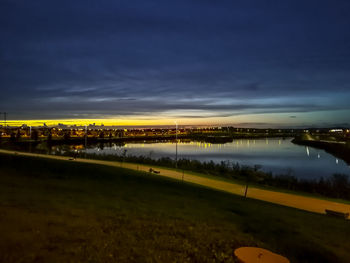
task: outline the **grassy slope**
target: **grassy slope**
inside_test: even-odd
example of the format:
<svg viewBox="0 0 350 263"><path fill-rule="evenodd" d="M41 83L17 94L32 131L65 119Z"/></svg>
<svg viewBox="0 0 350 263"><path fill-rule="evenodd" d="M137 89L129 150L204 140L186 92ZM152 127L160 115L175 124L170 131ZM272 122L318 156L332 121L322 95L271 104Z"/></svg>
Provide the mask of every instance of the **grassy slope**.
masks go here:
<svg viewBox="0 0 350 263"><path fill-rule="evenodd" d="M246 200L232 195L128 170L92 165L0 155L0 262L168 262L194 262L233 262L233 248L245 245L256 245L267 248L285 255L293 262L347 262L350 255L348 238L350 234L350 222L321 215L313 214L254 200Z"/></svg>
<svg viewBox="0 0 350 263"><path fill-rule="evenodd" d="M315 193L311 193L293 190L285 189L281 187L272 186L256 183L251 181L249 184L250 189L252 187L259 189L277 192L285 193L302 196L308 197L335 202L347 204L350 204L350 200L341 199L337 198L333 198L325 196ZM242 186L246 186L246 181L229 178L202 173L190 171L191 170L185 170L174 168L162 166L150 165L148 164L130 163L136 165L147 165L151 166L155 169L166 169L176 171L180 173L184 172L184 173L215 180L220 181L237 184Z"/></svg>

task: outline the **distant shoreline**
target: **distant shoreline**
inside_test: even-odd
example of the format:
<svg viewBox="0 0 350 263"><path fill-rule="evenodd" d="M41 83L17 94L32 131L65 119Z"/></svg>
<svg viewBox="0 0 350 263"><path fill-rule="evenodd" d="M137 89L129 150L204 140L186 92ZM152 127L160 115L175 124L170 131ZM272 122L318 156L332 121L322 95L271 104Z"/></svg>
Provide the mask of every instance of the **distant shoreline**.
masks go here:
<svg viewBox="0 0 350 263"><path fill-rule="evenodd" d="M295 138L291 141L295 144L301 145L308 146L324 150L328 153L329 153L340 159L344 160L349 166L350 164L350 142L346 143L346 142L342 143L336 142L331 142L316 140L307 140L296 138Z"/></svg>
<svg viewBox="0 0 350 263"><path fill-rule="evenodd" d="M232 135L228 136L224 135L221 136L217 135L179 135L176 137L176 135L158 136L140 136L118 137L107 137L103 138L93 137L88 137L87 140L88 143L111 142L115 142L148 141L162 141L177 140L193 140L206 142L211 143L227 143L231 142L236 139L253 139L276 138L294 138L296 135L288 134L241 134L237 135ZM22 138L13 142L18 143L43 142L48 142L54 145L63 144L85 144L85 137L71 137L68 139L66 139L62 136L50 139L46 137L41 137L36 140L29 138ZM9 142L12 140L8 137L4 138L1 139L5 142Z"/></svg>

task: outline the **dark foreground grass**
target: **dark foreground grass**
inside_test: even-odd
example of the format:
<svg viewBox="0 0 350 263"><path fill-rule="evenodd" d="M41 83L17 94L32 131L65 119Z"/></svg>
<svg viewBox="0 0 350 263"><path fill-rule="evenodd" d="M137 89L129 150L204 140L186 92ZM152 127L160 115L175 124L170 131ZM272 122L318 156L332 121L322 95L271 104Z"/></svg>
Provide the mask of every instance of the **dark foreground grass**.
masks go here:
<svg viewBox="0 0 350 263"><path fill-rule="evenodd" d="M0 155L0 262L193 262L234 262L233 249L242 246L260 246L285 255L293 262L350 262L350 222L249 199L245 200L240 197L147 174L123 169L94 165L15 156Z"/></svg>

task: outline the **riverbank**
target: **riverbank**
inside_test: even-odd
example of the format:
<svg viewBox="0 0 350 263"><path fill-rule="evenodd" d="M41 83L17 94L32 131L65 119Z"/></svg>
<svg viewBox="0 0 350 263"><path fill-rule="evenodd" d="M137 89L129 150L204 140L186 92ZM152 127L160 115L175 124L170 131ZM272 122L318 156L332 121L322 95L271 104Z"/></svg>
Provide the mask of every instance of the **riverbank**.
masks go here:
<svg viewBox="0 0 350 263"><path fill-rule="evenodd" d="M233 253L234 249L241 246L259 246L287 256L293 262L347 262L350 257L348 247L349 221L301 211L251 199L246 199L220 191L181 182L173 179L139 171L133 171L106 165L69 161L66 157L46 158L11 154L1 155L0 186L0 262L9 262L169 262L175 259L181 262L234 262Z"/></svg>
<svg viewBox="0 0 350 263"><path fill-rule="evenodd" d="M344 160L349 166L350 164L350 142L328 141L317 140L298 138L296 138L291 141L294 143L300 145L308 146L324 150L340 159Z"/></svg>
<svg viewBox="0 0 350 263"><path fill-rule="evenodd" d="M251 187L249 189L248 197L282 205L313 212L325 214L325 209L329 209L339 211L346 213L350 212L350 205L345 203L341 203L299 195L280 192L277 192ZM159 175L165 177L199 185L234 194L243 196L245 191L245 187L244 185L227 182L224 181L197 175L181 171L159 167L157 170L159 171ZM88 159L77 158L73 160L71 157L29 153L8 151L0 149L0 153L18 156L24 156L51 159L72 162L72 161L80 163L96 164L114 167L119 167L126 168L138 171L149 172L150 168L155 166L144 164L137 164L133 163Z"/></svg>
<svg viewBox="0 0 350 263"><path fill-rule="evenodd" d="M217 145L180 140L179 147L180 155L185 157L175 158L175 146L174 141L161 142L152 140L150 144L145 142L139 143L97 143L93 145L66 145L54 146L44 143L15 142L1 145L11 151L23 151L91 159L106 160L114 162L127 162L143 164L151 166L160 166L168 169L177 168L185 171L214 176L218 179L222 178L245 184L248 178L250 184L254 184L262 188L270 187L302 193L315 194L330 198L350 200L350 181L348 175L350 170L346 164L342 161L338 164L333 156L321 153L322 159L313 160L305 153L305 149L290 142L291 138L284 140L280 138L270 140L237 140L233 143L224 145ZM312 168L308 167L308 162L312 162ZM254 156L261 156L253 161ZM245 165L246 160L251 162ZM311 154L315 151L310 149Z"/></svg>

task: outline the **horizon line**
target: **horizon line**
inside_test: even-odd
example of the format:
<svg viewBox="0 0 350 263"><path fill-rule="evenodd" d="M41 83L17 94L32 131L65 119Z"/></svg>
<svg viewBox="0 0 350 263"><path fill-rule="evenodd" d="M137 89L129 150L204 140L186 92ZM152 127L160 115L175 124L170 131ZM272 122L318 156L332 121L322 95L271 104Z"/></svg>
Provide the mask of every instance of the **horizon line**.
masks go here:
<svg viewBox="0 0 350 263"><path fill-rule="evenodd" d="M175 120L170 119L159 121L161 120L136 120L114 119L49 119L43 120L37 119L39 120L6 120L6 127L18 127L25 125L35 127L55 127L61 124L67 126L90 126L94 125L97 127L132 127L136 128L169 127L175 126ZM318 125L312 124L294 125L272 123L256 123L252 122L238 123L214 123L196 124L192 124L187 121L182 124L177 120L179 126L184 127L230 127L250 129L311 129L340 128L349 128L349 126L343 125ZM5 120L0 121L0 126L5 127Z"/></svg>

